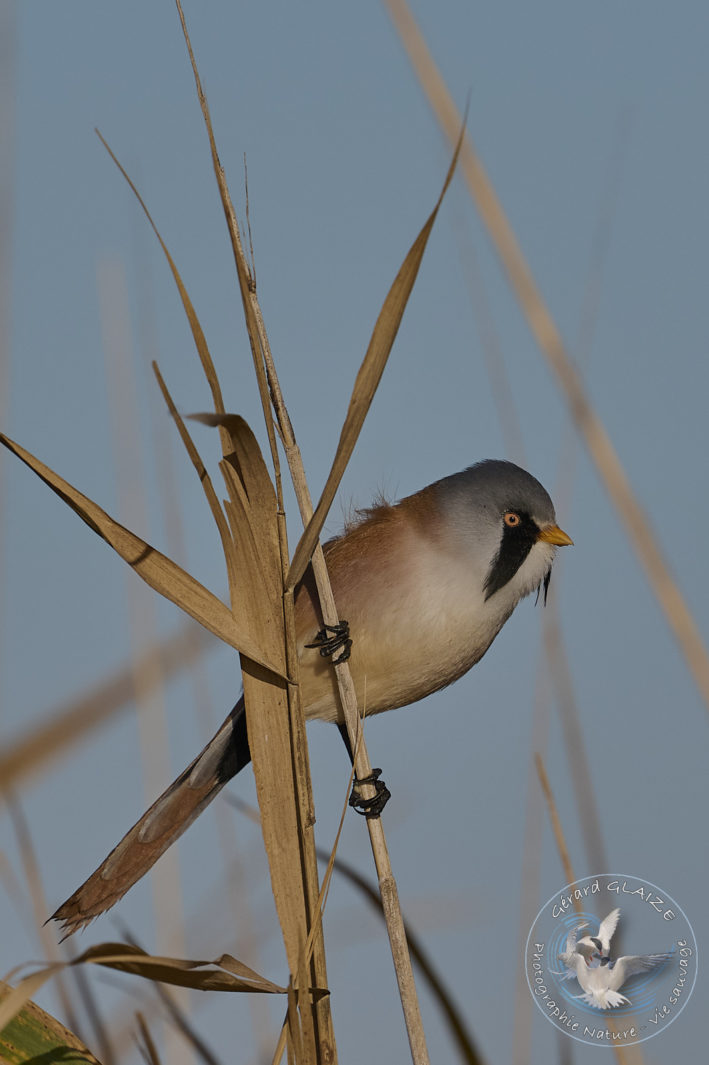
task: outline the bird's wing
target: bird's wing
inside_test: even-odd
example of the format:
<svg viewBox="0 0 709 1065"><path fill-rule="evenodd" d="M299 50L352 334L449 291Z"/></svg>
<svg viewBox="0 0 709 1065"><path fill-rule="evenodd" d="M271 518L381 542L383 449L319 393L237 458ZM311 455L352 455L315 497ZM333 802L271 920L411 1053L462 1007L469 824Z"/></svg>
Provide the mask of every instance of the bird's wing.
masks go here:
<svg viewBox="0 0 709 1065"><path fill-rule="evenodd" d="M622 956L609 966L616 977L614 982L618 988L632 976L637 974L651 971L660 967L673 957L673 952L635 956Z"/></svg>
<svg viewBox="0 0 709 1065"><path fill-rule="evenodd" d="M560 961L565 965L564 970L548 970L554 975L558 977L562 980L569 980L577 977L575 966L574 957L574 953L563 953L558 956Z"/></svg>
<svg viewBox="0 0 709 1065"><path fill-rule="evenodd" d="M616 908L609 913L600 924L597 938L600 939L607 954L610 942L617 926L620 914L620 909Z"/></svg>
<svg viewBox="0 0 709 1065"><path fill-rule="evenodd" d="M587 927L588 922L584 921L575 925L570 931L566 940L566 953L570 954L576 951L577 943L577 936L579 931L583 928Z"/></svg>
<svg viewBox="0 0 709 1065"><path fill-rule="evenodd" d="M57 909L51 918L62 922L64 931L68 936L115 904L152 866L165 851L187 828L233 776L250 761L243 697L212 739L198 756L152 805L89 878Z"/></svg>

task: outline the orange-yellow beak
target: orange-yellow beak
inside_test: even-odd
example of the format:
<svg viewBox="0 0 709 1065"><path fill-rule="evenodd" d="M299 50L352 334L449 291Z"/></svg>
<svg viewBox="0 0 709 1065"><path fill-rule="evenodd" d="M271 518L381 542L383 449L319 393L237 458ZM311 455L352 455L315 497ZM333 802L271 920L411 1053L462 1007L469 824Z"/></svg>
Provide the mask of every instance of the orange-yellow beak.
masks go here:
<svg viewBox="0 0 709 1065"><path fill-rule="evenodd" d="M541 529L537 538L538 540L558 546L573 546L573 541L561 528L556 525L548 525Z"/></svg>

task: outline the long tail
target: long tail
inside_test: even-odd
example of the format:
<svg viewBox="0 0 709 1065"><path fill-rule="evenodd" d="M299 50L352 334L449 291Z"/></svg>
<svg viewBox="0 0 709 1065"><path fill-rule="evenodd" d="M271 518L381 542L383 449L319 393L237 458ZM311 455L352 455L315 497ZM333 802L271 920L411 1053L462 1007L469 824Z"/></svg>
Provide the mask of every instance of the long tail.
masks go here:
<svg viewBox="0 0 709 1065"><path fill-rule="evenodd" d="M242 697L212 739L198 756L152 805L96 870L50 918L62 922L65 935L70 935L110 908L141 878L216 796L224 785L251 761L246 728L246 717Z"/></svg>

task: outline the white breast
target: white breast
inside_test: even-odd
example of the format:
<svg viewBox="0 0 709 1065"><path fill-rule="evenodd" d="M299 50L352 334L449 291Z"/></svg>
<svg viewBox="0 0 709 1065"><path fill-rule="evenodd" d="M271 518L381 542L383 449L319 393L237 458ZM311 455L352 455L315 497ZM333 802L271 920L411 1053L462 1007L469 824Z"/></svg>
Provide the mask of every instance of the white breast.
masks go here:
<svg viewBox="0 0 709 1065"><path fill-rule="evenodd" d="M483 588L487 565L447 550L439 543L419 539L412 530L402 537L400 529L396 557L389 556L375 575L368 571L366 595L347 594L348 602L337 603L342 616L348 619L353 642L350 664L360 705L369 715L411 703L455 681L482 657L521 597L539 585L550 563L554 548L538 543L511 582L485 602ZM301 651L301 679L306 715L332 721L340 717L331 664L315 652Z"/></svg>

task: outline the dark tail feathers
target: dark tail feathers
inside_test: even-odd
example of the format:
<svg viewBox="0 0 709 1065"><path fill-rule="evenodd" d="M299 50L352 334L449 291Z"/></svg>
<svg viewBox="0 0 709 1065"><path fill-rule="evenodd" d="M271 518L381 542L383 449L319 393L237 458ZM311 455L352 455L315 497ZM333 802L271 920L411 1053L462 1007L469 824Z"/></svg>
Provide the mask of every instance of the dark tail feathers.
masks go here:
<svg viewBox="0 0 709 1065"><path fill-rule="evenodd" d="M212 739L198 756L152 805L96 870L50 918L62 922L64 933L68 936L111 907L141 878L216 796L224 785L251 761L246 728L246 717L242 697Z"/></svg>

